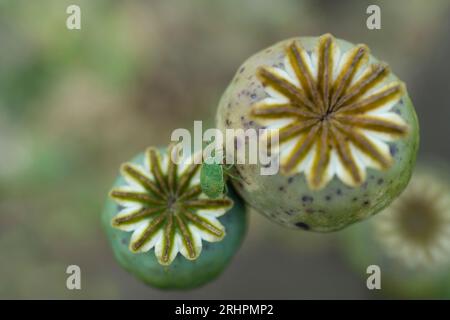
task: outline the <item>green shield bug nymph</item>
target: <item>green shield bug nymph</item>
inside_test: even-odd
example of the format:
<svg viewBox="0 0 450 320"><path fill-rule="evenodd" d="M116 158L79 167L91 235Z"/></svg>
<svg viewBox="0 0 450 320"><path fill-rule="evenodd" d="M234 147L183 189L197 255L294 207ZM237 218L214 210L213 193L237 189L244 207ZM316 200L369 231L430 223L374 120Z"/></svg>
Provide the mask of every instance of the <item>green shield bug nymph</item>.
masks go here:
<svg viewBox="0 0 450 320"><path fill-rule="evenodd" d="M200 176L200 185L203 193L207 195L210 199L215 199L221 196L225 193L227 193L227 186L226 181L227 177L239 180L241 178L233 176L230 172L230 170L233 166L233 164L229 164L225 165L221 163L220 159L223 159L223 150L219 149L215 149L212 155L205 160L204 161L201 167Z"/></svg>
<svg viewBox="0 0 450 320"><path fill-rule="evenodd" d="M236 180L241 180L241 178L233 175L229 172L233 165L223 165L215 163L209 164L204 162L201 167L200 178L200 185L203 193L205 193L210 199L215 199L221 196L225 193L227 193L227 189L226 178L229 177Z"/></svg>
<svg viewBox="0 0 450 320"><path fill-rule="evenodd" d="M225 182L224 173L222 165L214 163L210 164L206 163L203 163L201 168L200 179L201 188L204 193L210 198L214 199L219 197L223 194L225 186Z"/></svg>
<svg viewBox="0 0 450 320"><path fill-rule="evenodd" d="M223 195L225 188L226 183L224 169L221 159L223 159L223 151L220 147L216 147L212 152L212 153L205 158L201 167L200 176L200 185L203 192L205 194L211 199L215 199Z"/></svg>

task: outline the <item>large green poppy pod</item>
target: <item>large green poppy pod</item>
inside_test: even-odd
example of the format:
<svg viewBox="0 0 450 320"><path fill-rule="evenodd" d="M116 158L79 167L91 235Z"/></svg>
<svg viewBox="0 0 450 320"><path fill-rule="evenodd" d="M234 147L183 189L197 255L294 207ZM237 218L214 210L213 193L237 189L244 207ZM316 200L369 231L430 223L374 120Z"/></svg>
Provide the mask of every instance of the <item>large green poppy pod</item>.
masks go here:
<svg viewBox="0 0 450 320"><path fill-rule="evenodd" d="M419 141L417 117L405 86L390 70L388 66L370 55L368 47L364 45L354 45L344 40L336 39L329 33L319 37L303 37L284 40L252 56L240 67L219 103L216 122L219 129L226 133L226 129L274 129L279 135L279 147L280 171L274 175L261 175L261 165L239 164L235 166L236 174L242 177L242 182L234 182L237 191L250 205L270 219L285 226L317 231L334 231L370 216L387 206L407 186L415 160ZM248 148L249 142L245 140L235 144L235 149Z"/></svg>
<svg viewBox="0 0 450 320"><path fill-rule="evenodd" d="M122 267L146 283L155 287L171 289L183 289L196 287L210 281L221 273L239 248L245 234L247 222L245 208L241 199L231 189L229 194L216 199L208 199L200 187L200 164L193 163L191 158L182 159L178 165L169 159L170 150L166 151L150 148L144 153L139 155L129 162L122 165L121 174L115 182L102 215L102 222L116 258Z"/></svg>

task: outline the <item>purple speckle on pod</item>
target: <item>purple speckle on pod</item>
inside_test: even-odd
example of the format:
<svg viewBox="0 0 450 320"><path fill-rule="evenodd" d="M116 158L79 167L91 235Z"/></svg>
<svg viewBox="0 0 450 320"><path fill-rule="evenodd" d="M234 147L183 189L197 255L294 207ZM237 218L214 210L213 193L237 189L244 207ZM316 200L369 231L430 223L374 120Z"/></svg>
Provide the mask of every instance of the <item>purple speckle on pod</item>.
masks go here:
<svg viewBox="0 0 450 320"><path fill-rule="evenodd" d="M299 228L306 230L309 230L310 229L309 225L303 222L298 222L294 224Z"/></svg>
<svg viewBox="0 0 450 320"><path fill-rule="evenodd" d="M389 147L389 149L391 156L395 156L396 155L398 151L398 147L394 144L390 144Z"/></svg>
<svg viewBox="0 0 450 320"><path fill-rule="evenodd" d="M315 199L311 196L305 195L302 198L302 202L307 203L312 203L314 200Z"/></svg>

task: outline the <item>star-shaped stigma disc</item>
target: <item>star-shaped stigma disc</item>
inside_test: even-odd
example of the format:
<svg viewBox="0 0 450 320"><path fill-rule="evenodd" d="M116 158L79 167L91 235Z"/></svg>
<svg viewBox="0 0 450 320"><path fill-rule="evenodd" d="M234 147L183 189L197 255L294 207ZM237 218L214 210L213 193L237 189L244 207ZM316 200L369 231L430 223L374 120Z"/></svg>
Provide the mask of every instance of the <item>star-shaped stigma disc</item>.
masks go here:
<svg viewBox="0 0 450 320"><path fill-rule="evenodd" d="M389 151L389 142L407 135L409 128L401 116L392 111L393 106L397 104L405 92L404 84L399 81L389 79L390 71L385 63L369 63L369 49L364 45L357 45L342 54L333 35L325 34L319 38L318 43L312 52L306 51L298 41L293 41L285 50L284 66L280 67L261 66L258 70L258 76L264 87L267 97L254 104L251 109L251 116L268 129L277 129L279 134L281 172L290 176L304 171L309 187L314 190L322 189L336 175L347 185L354 187L362 184L366 178L366 168L370 167L382 170L389 168L394 161Z"/></svg>
<svg viewBox="0 0 450 320"><path fill-rule="evenodd" d="M133 231L130 241L129 249L133 252L146 252L153 248L160 265L170 265L179 251L186 259L193 260L199 257L202 249L202 240L213 242L222 240L225 235L225 228L217 218L226 213L233 205L232 200L224 196L218 199L209 199L202 191L200 185L200 165L191 157L177 161L172 161L173 147L162 154L155 148L150 148L145 152L144 166L134 163L126 163L121 166L121 173L128 184L115 188L110 192L110 196L119 204L120 212L112 219L112 226L125 231Z"/></svg>

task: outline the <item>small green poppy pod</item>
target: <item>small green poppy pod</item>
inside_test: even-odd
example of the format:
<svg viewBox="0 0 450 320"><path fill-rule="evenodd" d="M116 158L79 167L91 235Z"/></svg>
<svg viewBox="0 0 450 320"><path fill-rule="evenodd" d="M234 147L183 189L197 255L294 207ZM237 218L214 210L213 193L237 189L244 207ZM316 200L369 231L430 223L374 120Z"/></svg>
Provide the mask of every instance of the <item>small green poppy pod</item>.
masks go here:
<svg viewBox="0 0 450 320"><path fill-rule="evenodd" d="M256 130L258 137L266 139L274 133L278 134L278 143L279 170L275 175L261 175L262 164L237 164L234 168L241 181L233 181L237 191L250 205L270 219L285 226L324 232L337 230L373 215L388 205L407 186L415 161L419 139L417 118L404 84L390 71L389 67L372 56L366 45L354 45L344 40L336 39L329 33L319 37L303 37L284 40L250 57L239 69L223 95L218 107L216 122L218 128L226 135L227 129ZM234 154L242 148L249 149L249 139L239 140L234 144ZM259 129L270 129L272 133L268 134Z"/></svg>
<svg viewBox="0 0 450 320"><path fill-rule="evenodd" d="M242 201L231 189L228 194L216 199L209 199L202 191L200 185L200 165L191 157L175 162L171 160L172 148L167 151L150 148L144 153L139 155L129 162L122 165L121 174L115 182L102 215L102 222L116 258L122 267L149 285L161 288L174 289L185 289L199 286L213 279L221 273L239 248L245 234L247 222L245 208Z"/></svg>
<svg viewBox="0 0 450 320"><path fill-rule="evenodd" d="M444 166L434 163L432 169L428 166L418 166L406 190L387 208L374 218L364 223L358 224L347 229L341 235L343 250L356 271L366 278L368 277L366 271L368 266L375 265L380 268L381 288L381 294L394 297L409 298L450 298L450 186L448 182L449 172Z"/></svg>

